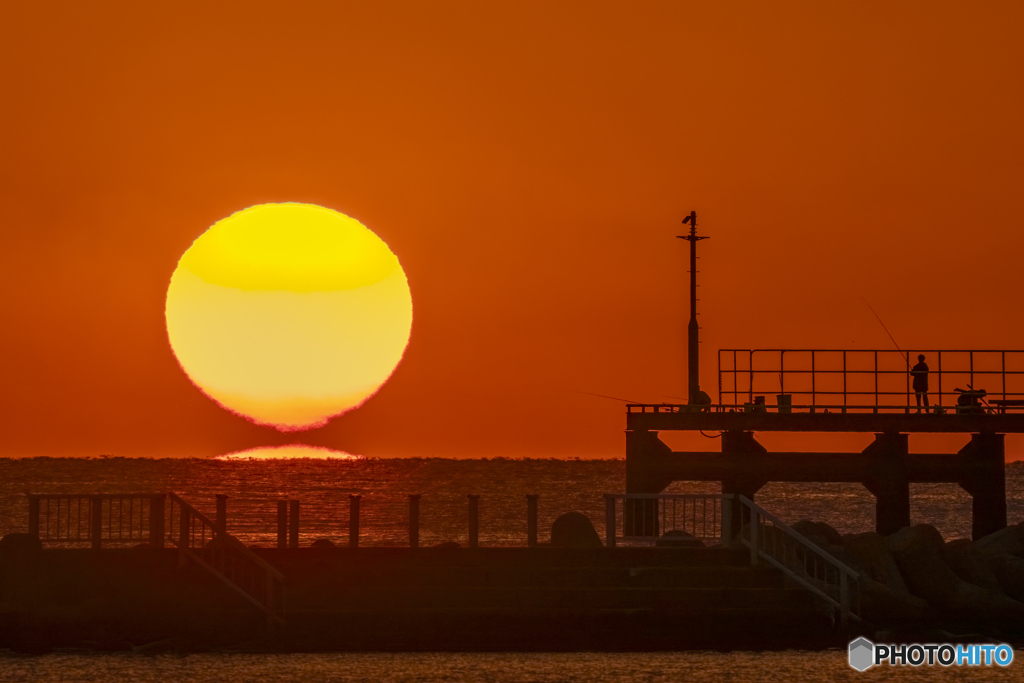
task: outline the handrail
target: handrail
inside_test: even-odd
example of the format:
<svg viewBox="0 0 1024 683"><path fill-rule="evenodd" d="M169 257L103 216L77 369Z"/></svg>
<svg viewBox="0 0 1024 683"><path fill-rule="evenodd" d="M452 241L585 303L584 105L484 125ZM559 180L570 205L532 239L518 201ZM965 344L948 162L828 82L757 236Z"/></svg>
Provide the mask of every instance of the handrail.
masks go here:
<svg viewBox="0 0 1024 683"><path fill-rule="evenodd" d="M746 497L738 494L741 525L740 542L750 548L752 564L757 564L762 559L783 572L793 580L814 593L837 609L839 613L841 626L846 627L851 616L859 622L859 573L849 567ZM778 533L772 533L770 543L764 522L768 522L803 553L803 558L779 542ZM819 559L825 566L820 578L817 569L819 565L807 557L808 552ZM837 579L831 582L829 568ZM851 592L855 594L855 599L851 601ZM808 571L808 565L812 566L812 571Z"/></svg>
<svg viewBox="0 0 1024 683"><path fill-rule="evenodd" d="M182 567L189 558L215 576L230 588L266 614L268 626L273 627L275 623L284 623L284 575L274 567L247 548L244 544L176 494L170 492L170 513L168 517L168 537L179 550L180 556L179 563ZM177 536L173 533L175 504L178 510ZM207 530L210 538L207 543Z"/></svg>
<svg viewBox="0 0 1024 683"><path fill-rule="evenodd" d="M604 494L606 510L606 546L615 548L617 540L653 542L669 525L674 530L686 531L696 538L728 543L730 539L732 494ZM619 538L618 531L616 503L618 499L622 501L623 535ZM658 501L671 502L671 513L668 505L659 505ZM683 504L677 508L676 502Z"/></svg>
<svg viewBox="0 0 1024 683"><path fill-rule="evenodd" d="M744 395L752 404L755 394L774 394L809 397L811 405L816 405L818 395L842 396L843 405L853 405L846 398L851 397L860 405L879 405L881 396L905 396L906 405L914 404L911 369L915 356L922 352L928 356L930 384L928 395L937 396L939 404L954 394L954 386L985 388L990 397L1000 397L1003 401L1024 398L1024 349L924 349L901 351L890 349L718 349L718 386L720 403L726 403L726 396L736 405ZM976 387L978 378L988 378L998 386ZM873 404L858 402L856 397L874 396ZM795 378L797 386L786 382L787 377ZM874 377L873 387L868 387Z"/></svg>
<svg viewBox="0 0 1024 683"><path fill-rule="evenodd" d="M133 498L137 499L142 498L149 498L157 496L164 496L164 493L158 493L150 492L140 493L136 492L134 493L111 493L97 494L75 493L54 493L46 494L26 493L25 495L32 499L48 500L74 498L95 498L114 499L121 498L126 499Z"/></svg>
<svg viewBox="0 0 1024 683"><path fill-rule="evenodd" d="M29 520L28 532L42 542L53 542L69 544L88 543L95 549L101 548L104 543L148 542L154 548L162 548L164 519L165 493L143 493L95 494L81 493L43 494L26 493Z"/></svg>
<svg viewBox="0 0 1024 683"><path fill-rule="evenodd" d="M606 506L606 545L610 548L616 547L618 522L616 501L623 500L622 515L623 528L640 528L642 536L649 542L654 541L665 531L663 503L676 500L713 501L711 530L719 533L703 536L728 545L735 539L750 549L750 563L756 565L763 561L778 569L799 585L815 594L838 612L844 629L851 617L859 622L859 573L842 562L745 496L734 494L628 494L604 494ZM638 539L624 534L623 540ZM695 505L693 510L696 523L697 509Z"/></svg>
<svg viewBox="0 0 1024 683"><path fill-rule="evenodd" d="M785 406L786 410L779 410L777 406L726 403L708 404L698 406L676 403L630 403L626 405L627 413L666 413L709 412L718 413L729 412L781 414L805 411L812 413L830 412L844 414L899 412L904 413L915 412L915 407L906 405L868 404L791 404ZM928 414L935 414L937 409L941 410L941 414L973 415L1002 415L1024 412L1024 400L1020 404L1012 403L1006 405L999 399L991 399L992 405L971 406L931 404L928 408ZM819 391L819 394L830 393Z"/></svg>
<svg viewBox="0 0 1024 683"><path fill-rule="evenodd" d="M280 580L284 580L284 575L278 570L270 564L247 548L241 541L225 531L220 531L222 538L230 545L241 552L249 555L251 560L272 574L276 578ZM190 514L202 522L212 530L216 531L217 525L204 514L196 509L173 492L168 494L170 498L189 510Z"/></svg>

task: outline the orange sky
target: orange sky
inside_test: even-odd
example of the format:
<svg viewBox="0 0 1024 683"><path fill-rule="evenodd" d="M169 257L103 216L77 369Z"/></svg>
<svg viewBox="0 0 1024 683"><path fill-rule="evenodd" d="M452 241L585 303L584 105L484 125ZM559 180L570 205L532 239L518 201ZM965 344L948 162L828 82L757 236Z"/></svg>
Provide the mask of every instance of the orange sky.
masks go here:
<svg viewBox="0 0 1024 683"><path fill-rule="evenodd" d="M711 241L702 243L703 386L715 397L714 350L723 347L887 347L890 341L861 300L866 296L904 347L1024 348L1020 271L1024 172L1024 6L1017 2L673 3L194 3L6 4L0 22L0 142L2 146L4 371L0 455L207 456L294 440L223 411L191 385L169 350L163 316L165 290L179 257L206 227L240 209L264 202L305 201L350 214L381 236L402 261L416 307L411 344L392 380L364 407L302 437L305 442L369 456L622 456L623 405L581 391L655 402L685 393L685 270L681 218L693 208Z"/></svg>

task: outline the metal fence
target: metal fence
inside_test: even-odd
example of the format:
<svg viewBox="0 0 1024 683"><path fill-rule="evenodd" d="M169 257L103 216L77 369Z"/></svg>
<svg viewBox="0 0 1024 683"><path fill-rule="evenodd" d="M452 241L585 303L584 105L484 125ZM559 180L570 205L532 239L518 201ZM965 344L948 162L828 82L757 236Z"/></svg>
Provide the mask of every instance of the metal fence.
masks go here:
<svg viewBox="0 0 1024 683"><path fill-rule="evenodd" d="M750 549L750 564L767 563L816 595L835 610L844 627L850 618L859 619L860 607L859 574L823 549L744 496L733 494L605 494L606 512L606 547L615 547L621 543L654 544L672 530L684 531L698 539L730 544L734 539Z"/></svg>
<svg viewBox="0 0 1024 683"><path fill-rule="evenodd" d="M295 548L329 536L336 545L361 546L426 546L455 541L473 547L484 545L498 546L539 545L541 530L554 521L553 501L543 509L539 495L530 494L516 500L512 510L504 499L498 507L492 499L470 494L457 501L415 494L402 498L378 498L354 494L326 508L295 500L267 500L254 507L250 501L243 507L229 506L228 496L217 495L215 524L220 524L234 537L247 544L266 547ZM147 543L154 547L164 547L167 537L179 538L177 504L165 494L26 494L28 505L28 532L50 547L89 545L97 547ZM210 527L199 523L190 531L189 547L203 547L214 537ZM509 533L508 517L521 520L515 533ZM494 533L497 515L504 515L498 533ZM599 498L588 512L599 514Z"/></svg>
<svg viewBox="0 0 1024 683"><path fill-rule="evenodd" d="M917 407L911 372L919 354L925 355L929 368L928 378L930 407L960 412L965 408L958 388L981 393L974 409L990 412L1024 410L1024 350L921 350L779 349L719 349L718 356L719 409L767 410L767 397L774 396L780 413L796 408L847 411L908 411ZM765 397L764 403L755 399Z"/></svg>
<svg viewBox="0 0 1024 683"><path fill-rule="evenodd" d="M752 565L764 561L780 570L792 579L817 595L837 610L842 627L846 626L850 616L859 620L860 608L860 590L859 573L846 565L746 497L740 495L735 498L739 506L737 517L741 522L740 541L750 549Z"/></svg>
<svg viewBox="0 0 1024 683"><path fill-rule="evenodd" d="M732 494L604 494L606 543L609 548L623 543L651 544L660 536L669 531L683 531L698 539L719 542L729 540L730 522L730 506L726 503L732 499Z"/></svg>
<svg viewBox="0 0 1024 683"><path fill-rule="evenodd" d="M106 494L102 495L68 494L27 494L29 509L29 533L50 544L74 545L87 543L96 549L104 544L149 543L155 547L162 547L165 494Z"/></svg>
<svg viewBox="0 0 1024 683"><path fill-rule="evenodd" d="M190 559L198 564L265 614L269 627L283 622L285 612L284 575L224 530L224 515L218 515L219 520L214 522L172 492L169 496L168 539L179 549L179 566L185 566Z"/></svg>

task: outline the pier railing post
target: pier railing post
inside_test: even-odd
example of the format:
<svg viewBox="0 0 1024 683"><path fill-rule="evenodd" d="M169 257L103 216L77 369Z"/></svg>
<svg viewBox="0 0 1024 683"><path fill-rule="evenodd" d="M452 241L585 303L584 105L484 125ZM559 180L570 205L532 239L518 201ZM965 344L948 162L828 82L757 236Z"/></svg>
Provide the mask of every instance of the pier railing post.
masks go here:
<svg viewBox="0 0 1024 683"><path fill-rule="evenodd" d="M409 544L411 548L418 548L419 544L419 510L420 494L409 494Z"/></svg>
<svg viewBox="0 0 1024 683"><path fill-rule="evenodd" d="M92 548L98 550L102 547L102 497L93 495L90 499L90 535Z"/></svg>
<svg viewBox="0 0 1024 683"><path fill-rule="evenodd" d="M289 548L295 549L299 547L299 538L300 500L290 500L289 527Z"/></svg>
<svg viewBox="0 0 1024 683"><path fill-rule="evenodd" d="M277 520L278 532L277 545L278 549L283 549L287 548L287 533L288 501L277 501Z"/></svg>
<svg viewBox="0 0 1024 683"><path fill-rule="evenodd" d="M40 499L36 496L30 494L27 496L28 502L28 512L29 516L28 531L29 535L36 539L40 537L39 521L40 515Z"/></svg>
<svg viewBox="0 0 1024 683"><path fill-rule="evenodd" d="M616 543L615 497L611 494L604 494L605 506L606 546L610 548L615 547Z"/></svg>
<svg viewBox="0 0 1024 683"><path fill-rule="evenodd" d="M222 533L226 533L227 519L227 502L228 496L224 494L216 494L216 516L215 521L218 534Z"/></svg>
<svg viewBox="0 0 1024 683"><path fill-rule="evenodd" d="M357 494L349 494L350 506L349 529L349 546L353 548L357 548L359 543L360 505L361 495Z"/></svg>
<svg viewBox="0 0 1024 683"><path fill-rule="evenodd" d="M479 495L471 494L467 494L468 502L469 540L469 547L474 548L478 547L478 533Z"/></svg>
<svg viewBox="0 0 1024 683"><path fill-rule="evenodd" d="M538 494L527 494L527 525L528 547L537 547L537 535L538 523L537 506Z"/></svg>
<svg viewBox="0 0 1024 683"><path fill-rule="evenodd" d="M149 544L151 548L163 548L164 544L165 522L164 518L165 506L165 494L151 496L149 500Z"/></svg>

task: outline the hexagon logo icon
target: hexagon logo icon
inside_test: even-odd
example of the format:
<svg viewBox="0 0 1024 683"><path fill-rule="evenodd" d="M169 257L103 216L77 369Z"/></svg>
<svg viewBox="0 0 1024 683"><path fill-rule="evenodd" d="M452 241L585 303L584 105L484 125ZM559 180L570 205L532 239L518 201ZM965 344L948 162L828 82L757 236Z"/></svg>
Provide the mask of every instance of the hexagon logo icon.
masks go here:
<svg viewBox="0 0 1024 683"><path fill-rule="evenodd" d="M862 672L874 665L874 644L861 636L849 644L849 665L856 670Z"/></svg>

